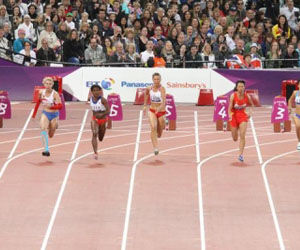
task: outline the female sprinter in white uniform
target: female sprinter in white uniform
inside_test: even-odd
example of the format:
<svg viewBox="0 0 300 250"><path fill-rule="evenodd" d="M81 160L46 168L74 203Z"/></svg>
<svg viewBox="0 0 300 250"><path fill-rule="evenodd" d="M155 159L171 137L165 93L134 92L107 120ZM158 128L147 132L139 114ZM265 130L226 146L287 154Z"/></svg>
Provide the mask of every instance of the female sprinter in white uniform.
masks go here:
<svg viewBox="0 0 300 250"><path fill-rule="evenodd" d="M43 80L43 84L46 89L40 90L38 102L37 102L32 118L35 118L39 105L42 104L43 108L42 114L40 120L41 134L42 140L44 144L44 150L42 153L43 156L50 156L48 140L48 136L52 138L58 125L57 120L58 120L59 112L58 110L62 108L62 104L59 95L56 91L52 89L54 82L51 77L45 77Z"/></svg>
<svg viewBox="0 0 300 250"><path fill-rule="evenodd" d="M299 90L295 90L289 99L288 104L289 113L291 113L292 109L292 104L295 99L296 108L295 109L295 113L292 117L292 121L293 120L295 124L297 137L298 141L297 150L300 150L300 92ZM298 80L298 86L300 89L300 80Z"/></svg>
<svg viewBox="0 0 300 250"><path fill-rule="evenodd" d="M91 123L92 137L92 144L94 152L94 156L97 161L98 157L98 146L97 137L101 142L103 139L105 134L106 128L106 124L108 120L108 116L110 112L110 108L107 101L103 96L103 92L101 87L98 85L93 85L91 88L92 97L91 95L90 100L90 104L93 114Z"/></svg>
<svg viewBox="0 0 300 250"><path fill-rule="evenodd" d="M151 139L153 146L154 150L154 154L157 155L159 152L158 147L158 143L157 138L161 138L162 132L165 127L165 121L164 116L166 113L165 109L166 97L166 93L165 89L161 84L161 75L158 73L154 73L152 76L153 83L153 87L148 87L146 90L144 101L144 111L146 111L147 104L149 96L150 94L150 102L151 102L149 110L149 118L151 129Z"/></svg>

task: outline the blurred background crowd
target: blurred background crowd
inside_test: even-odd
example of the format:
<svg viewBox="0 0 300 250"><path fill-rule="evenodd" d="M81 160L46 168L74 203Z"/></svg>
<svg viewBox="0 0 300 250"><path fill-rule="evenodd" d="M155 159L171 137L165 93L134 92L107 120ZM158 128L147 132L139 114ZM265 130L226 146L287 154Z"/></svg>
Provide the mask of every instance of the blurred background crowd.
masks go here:
<svg viewBox="0 0 300 250"><path fill-rule="evenodd" d="M108 66L211 68L243 68L247 69L264 68L296 68L300 66L300 19L299 12L300 0L185 0L33 0L0 0L0 57L27 66L47 66L56 63L63 65L95 65Z"/></svg>

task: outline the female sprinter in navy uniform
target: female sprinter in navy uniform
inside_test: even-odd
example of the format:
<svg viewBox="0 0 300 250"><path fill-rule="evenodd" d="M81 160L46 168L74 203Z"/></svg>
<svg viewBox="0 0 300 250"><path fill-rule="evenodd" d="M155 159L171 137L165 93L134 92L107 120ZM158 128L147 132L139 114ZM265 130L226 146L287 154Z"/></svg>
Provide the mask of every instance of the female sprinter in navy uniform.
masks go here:
<svg viewBox="0 0 300 250"><path fill-rule="evenodd" d="M238 131L240 135L239 151L239 155L238 160L242 162L244 161L243 153L245 145L245 138L247 127L248 120L252 114L252 107L249 113L246 112L247 103L253 107L253 103L249 96L245 92L245 81L241 80L238 80L234 89L234 93L230 95L229 112L229 118L231 129L232 137L234 141L238 141Z"/></svg>
<svg viewBox="0 0 300 250"><path fill-rule="evenodd" d="M153 146L155 155L158 155L159 152L158 147L158 142L157 138L161 138L162 132L165 127L165 121L164 116L166 113L165 109L166 97L166 93L165 89L161 84L161 75L158 73L154 73L152 76L153 83L153 87L148 87L146 90L144 101L144 112L146 111L148 98L150 97L149 119L151 128L151 139Z"/></svg>
<svg viewBox="0 0 300 250"><path fill-rule="evenodd" d="M48 140L48 136L52 138L58 126L58 120L59 112L58 110L62 108L61 100L58 93L53 89L54 82L51 77L45 77L43 80L43 84L45 87L45 89L41 90L40 89L39 98L36 104L32 118L35 118L39 105L42 104L43 108L42 114L40 120L41 134L42 140L44 144L44 150L42 153L43 156L50 156Z"/></svg>
<svg viewBox="0 0 300 250"><path fill-rule="evenodd" d="M298 141L297 150L300 150L300 92L299 90L295 90L289 99L288 104L289 113L291 114L292 108L292 104L294 100L296 105L295 111L295 114L291 117L294 122L296 128L296 132ZM300 80L298 80L298 87L300 87Z"/></svg>
<svg viewBox="0 0 300 250"><path fill-rule="evenodd" d="M97 137L101 142L103 139L105 134L106 128L106 124L108 120L108 116L110 112L110 108L107 101L103 96L103 92L101 87L98 85L93 85L91 88L92 97L91 95L90 100L90 104L93 114L91 123L92 135L92 144L94 152L94 156L97 161L98 157L98 146Z"/></svg>

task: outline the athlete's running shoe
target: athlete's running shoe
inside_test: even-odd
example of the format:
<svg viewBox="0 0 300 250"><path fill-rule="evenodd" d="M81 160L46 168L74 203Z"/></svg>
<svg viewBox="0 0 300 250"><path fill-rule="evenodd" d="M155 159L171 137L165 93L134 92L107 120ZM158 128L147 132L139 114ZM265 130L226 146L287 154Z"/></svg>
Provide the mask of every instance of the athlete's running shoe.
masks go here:
<svg viewBox="0 0 300 250"><path fill-rule="evenodd" d="M41 153L43 154L41 155L49 157L50 156L50 152L49 151L45 151Z"/></svg>
<svg viewBox="0 0 300 250"><path fill-rule="evenodd" d="M239 155L238 159L240 162L244 162L244 158L243 155Z"/></svg>
<svg viewBox="0 0 300 250"><path fill-rule="evenodd" d="M159 150L157 149L155 149L154 152L155 155L158 155L159 154Z"/></svg>
<svg viewBox="0 0 300 250"><path fill-rule="evenodd" d="M297 146L297 150L300 150L300 141Z"/></svg>

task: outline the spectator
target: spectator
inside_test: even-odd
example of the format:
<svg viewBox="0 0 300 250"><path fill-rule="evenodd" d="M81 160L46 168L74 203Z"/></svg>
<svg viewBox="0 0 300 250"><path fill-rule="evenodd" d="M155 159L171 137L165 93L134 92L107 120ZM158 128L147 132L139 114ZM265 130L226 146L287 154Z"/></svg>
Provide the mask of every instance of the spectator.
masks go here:
<svg viewBox="0 0 300 250"><path fill-rule="evenodd" d="M85 51L84 54L85 58L85 62L90 64L97 65L101 65L106 62L106 57L104 52L102 46L98 44L96 39L95 38L91 38L93 39L90 39L90 43L88 47Z"/></svg>
<svg viewBox="0 0 300 250"><path fill-rule="evenodd" d="M174 58L174 67L181 68L185 68L186 54L187 48L185 44L183 44L179 49L179 54L176 54Z"/></svg>
<svg viewBox="0 0 300 250"><path fill-rule="evenodd" d="M225 35L226 41L226 43L230 51L233 51L235 49L236 45L233 39L234 33L234 28L233 26L229 26L227 29L227 34Z"/></svg>
<svg viewBox="0 0 300 250"><path fill-rule="evenodd" d="M146 50L146 44L148 41L147 34L148 36L148 29L145 27L143 27L139 36L138 37L138 49L139 53L140 53Z"/></svg>
<svg viewBox="0 0 300 250"><path fill-rule="evenodd" d="M299 12L299 8L295 8L294 5L294 1L292 0L286 0L286 6L280 9L280 14L285 16L287 20L289 26L293 31L297 31L299 30L298 23Z"/></svg>
<svg viewBox="0 0 300 250"><path fill-rule="evenodd" d="M273 26L272 31L274 38L277 39L281 36L282 36L288 39L291 35L291 31L288 25L287 19L285 15L280 15L278 18L278 22L277 24Z"/></svg>
<svg viewBox="0 0 300 250"><path fill-rule="evenodd" d="M166 63L163 57L162 56L161 52L161 48L162 47L159 46L155 47L154 52L154 63L153 67L157 67L164 68L166 67Z"/></svg>
<svg viewBox="0 0 300 250"><path fill-rule="evenodd" d="M0 5L0 26L3 26L5 22L6 23L12 24L11 23L9 19L9 16L6 11L6 6L4 5Z"/></svg>
<svg viewBox="0 0 300 250"><path fill-rule="evenodd" d="M231 52L234 54L238 54L243 55L244 53L244 41L242 39L238 39L236 44L236 48Z"/></svg>
<svg viewBox="0 0 300 250"><path fill-rule="evenodd" d="M287 51L284 56L284 59L282 67L285 68L297 68L298 66L298 59L299 55L298 54L295 50L293 45L291 44L289 44L287 48Z"/></svg>
<svg viewBox="0 0 300 250"><path fill-rule="evenodd" d="M33 25L36 25L37 21L37 16L38 18L37 12L37 8L35 4L34 3L30 3L28 6L28 15L29 15L31 19L31 23L32 21Z"/></svg>
<svg viewBox="0 0 300 250"><path fill-rule="evenodd" d="M164 58L166 63L166 67L171 67L172 64L176 56L176 54L173 48L173 46L171 42L172 41L166 41L166 42L163 48L162 49L161 53L163 58Z"/></svg>
<svg viewBox="0 0 300 250"><path fill-rule="evenodd" d="M154 59L154 54L153 49L154 45L152 40L148 40L150 41L147 41L146 46L146 50L142 52L141 53L141 62L145 64L148 60L149 57L153 57Z"/></svg>
<svg viewBox="0 0 300 250"><path fill-rule="evenodd" d="M273 41L271 45L271 47L270 51L267 52L266 57L267 61L266 62L266 68L281 68L283 62L278 59L282 59L282 53L279 47L279 45L277 41Z"/></svg>
<svg viewBox="0 0 300 250"><path fill-rule="evenodd" d="M128 43L126 47L126 62L130 63L131 66L137 66L136 64L140 62L140 57L138 53L137 54L135 44L131 43ZM136 65L133 65L134 64Z"/></svg>
<svg viewBox="0 0 300 250"><path fill-rule="evenodd" d="M105 37L107 38L104 38L104 49L103 47L104 52L106 55L106 59L109 60L109 59L114 53L116 49L113 45L111 39L109 37Z"/></svg>
<svg viewBox="0 0 300 250"><path fill-rule="evenodd" d="M10 48L12 48L13 40L13 36L11 32L11 27L9 23L4 23L3 28L4 34L3 36L8 40L8 44Z"/></svg>
<svg viewBox="0 0 300 250"><path fill-rule="evenodd" d="M26 66L34 66L36 63L36 54L31 48L31 44L30 42L25 40L24 43L24 49L21 50L19 54L15 55L14 60L17 63L22 64Z"/></svg>
<svg viewBox="0 0 300 250"><path fill-rule="evenodd" d="M250 48L250 54L252 59L255 58L259 58L260 60L260 56L258 52L259 48L257 44L258 43L253 43Z"/></svg>
<svg viewBox="0 0 300 250"><path fill-rule="evenodd" d="M84 54L82 42L79 40L79 36L77 31L78 30L75 29L71 30L66 41L65 42L63 48L63 60L64 62L68 62L76 64L79 64L80 62L83 58Z"/></svg>
<svg viewBox="0 0 300 250"><path fill-rule="evenodd" d="M70 30L75 29L76 27L74 22L73 21L73 14L70 12L66 14L66 21L65 21Z"/></svg>
<svg viewBox="0 0 300 250"><path fill-rule="evenodd" d="M215 56L212 52L211 45L209 43L205 43L201 55L203 62L204 60L203 67L206 68L216 68L215 57Z"/></svg>
<svg viewBox="0 0 300 250"><path fill-rule="evenodd" d="M112 63L114 64L110 66L115 66L119 67L124 66L124 64L126 61L126 55L123 47L123 43L119 41L120 42L116 42L115 47L116 45L116 50L113 54L111 57L110 55L109 62Z"/></svg>
<svg viewBox="0 0 300 250"><path fill-rule="evenodd" d="M18 32L18 38L14 41L13 46L13 51L18 53L23 49L24 49L25 34L25 30L21 29L19 29Z"/></svg>
<svg viewBox="0 0 300 250"><path fill-rule="evenodd" d="M187 54L186 59L186 67L191 68L201 68L202 66L202 57L199 55L198 50L196 45L192 45L190 48L190 50Z"/></svg>
<svg viewBox="0 0 300 250"><path fill-rule="evenodd" d="M45 26L45 30L42 31L40 35L38 40L37 49L41 48L41 42L43 38L46 38L48 42L48 46L54 50L55 51L59 48L61 44L60 44L59 40L56 35L54 31L53 30L53 25L51 21L47 21Z"/></svg>
<svg viewBox="0 0 300 250"><path fill-rule="evenodd" d="M41 42L41 48L38 50L37 51L36 55L37 61L36 66L49 66L50 64L50 62L52 62L56 61L56 57L55 53L53 49L49 48L47 39L45 38L43 38Z"/></svg>
<svg viewBox="0 0 300 250"><path fill-rule="evenodd" d="M81 26L79 32L79 39L83 42L84 48L85 49L89 46L90 40L92 36L92 30L90 28L89 24L85 22L80 24L82 25ZM101 42L100 36L99 35L99 40L96 41L100 44Z"/></svg>
<svg viewBox="0 0 300 250"><path fill-rule="evenodd" d="M18 28L15 32L15 37L18 38L18 29L22 29L25 30L25 38L29 40L34 43L37 39L36 34L36 30L34 28L29 15L25 15L24 18L24 22L18 26Z"/></svg>
<svg viewBox="0 0 300 250"><path fill-rule="evenodd" d="M62 44L65 42L70 31L69 27L67 25L64 21L61 21L58 26L57 37L61 45Z"/></svg>
<svg viewBox="0 0 300 250"><path fill-rule="evenodd" d="M4 30L2 26L0 26L0 58L3 58L7 60L10 60L10 57L7 55L11 54L9 53L10 47L9 49L9 44L8 40L4 37Z"/></svg>

